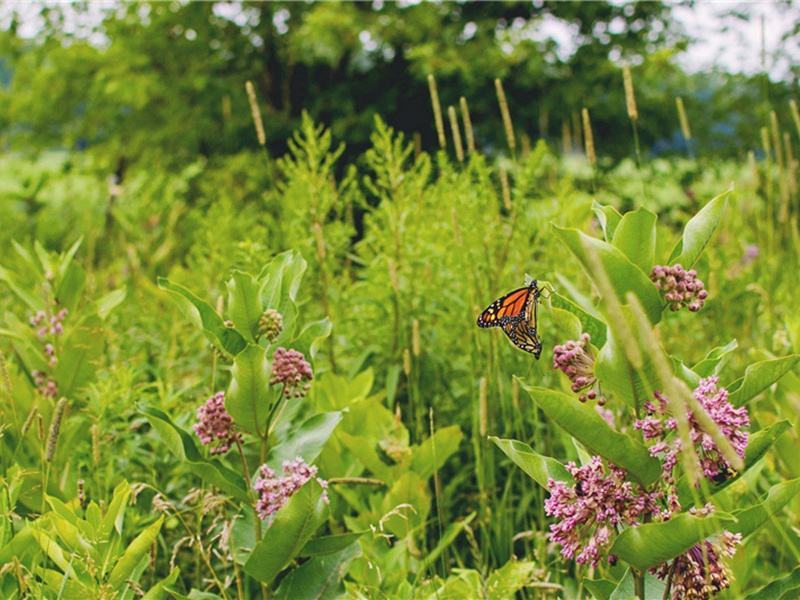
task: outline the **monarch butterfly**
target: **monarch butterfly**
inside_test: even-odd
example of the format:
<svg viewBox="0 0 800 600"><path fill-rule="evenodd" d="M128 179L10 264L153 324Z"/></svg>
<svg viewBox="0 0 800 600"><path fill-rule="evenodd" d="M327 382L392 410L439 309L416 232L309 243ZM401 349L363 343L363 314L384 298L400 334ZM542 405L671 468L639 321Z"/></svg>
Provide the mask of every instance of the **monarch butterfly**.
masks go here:
<svg viewBox="0 0 800 600"><path fill-rule="evenodd" d="M523 350L533 354L538 361L542 350L542 345L537 332L537 315L538 299L541 292L534 278L529 286L515 290L496 300L479 315L477 325L483 328L500 326L514 345Z"/></svg>

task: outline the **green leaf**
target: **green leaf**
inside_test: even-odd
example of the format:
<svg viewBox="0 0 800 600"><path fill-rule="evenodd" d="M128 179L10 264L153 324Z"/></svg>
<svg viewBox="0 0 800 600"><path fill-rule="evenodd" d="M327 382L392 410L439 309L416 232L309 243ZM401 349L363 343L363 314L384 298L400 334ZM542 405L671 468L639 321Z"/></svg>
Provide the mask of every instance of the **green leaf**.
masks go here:
<svg viewBox="0 0 800 600"><path fill-rule="evenodd" d="M553 458L540 455L525 443L515 440L489 437L506 455L528 475L541 486L546 488L549 478L558 481L572 481L572 477L563 464Z"/></svg>
<svg viewBox="0 0 800 600"><path fill-rule="evenodd" d="M486 583L486 597L498 599L503 598L517 598L516 594L524 588L532 584L536 579L537 571L540 567L539 563L532 561L525 561L509 560L506 564L492 572Z"/></svg>
<svg viewBox="0 0 800 600"><path fill-rule="evenodd" d="M209 304L196 296L186 288L165 278L158 278L158 287L169 292L181 311L190 321L194 326L203 331L206 336L216 347L234 357L246 347L246 341L236 330L225 326L223 319Z"/></svg>
<svg viewBox="0 0 800 600"><path fill-rule="evenodd" d="M745 600L791 600L800 597L800 566L789 574L782 578L773 581L767 585L748 595Z"/></svg>
<svg viewBox="0 0 800 600"><path fill-rule="evenodd" d="M112 570L108 578L108 584L114 589L118 588L125 580L130 578L134 570L147 554L150 547L158 535L164 520L163 514L158 520L143 530L127 547L124 553Z"/></svg>
<svg viewBox="0 0 800 600"><path fill-rule="evenodd" d="M436 563L444 552L455 540L458 536L474 519L478 514L473 512L463 519L450 523L440 537L435 547L426 554L423 560L423 568L418 571L418 580L426 573L431 571Z"/></svg>
<svg viewBox="0 0 800 600"><path fill-rule="evenodd" d="M292 430L285 440L271 449L267 462L270 468L277 472L281 472L283 462L293 460L298 457L302 458L307 464L311 464L318 456L342 418L342 411L334 411L315 415L308 419L299 427Z"/></svg>
<svg viewBox="0 0 800 600"><path fill-rule="evenodd" d="M353 559L361 555L361 548L358 543L354 543L336 553L312 558L290 573L282 580L273 597L277 600L292 600L302 598L321 600L334 600L342 597L346 593L343 579Z"/></svg>
<svg viewBox="0 0 800 600"><path fill-rule="evenodd" d="M206 459L200 454L193 437L172 422L168 415L154 407L140 406L139 410L147 417L152 427L174 455L183 461L197 475L209 483L232 495L241 501L249 503L249 496L242 477L237 473L225 466L217 459Z"/></svg>
<svg viewBox="0 0 800 600"><path fill-rule="evenodd" d="M328 518L328 507L322 498L323 490L319 483L313 477L297 491L275 515L275 519L265 533L262 539L254 548L244 566L244 571L268 586L276 578L278 574L296 558L303 547L311 538L315 532Z"/></svg>
<svg viewBox="0 0 800 600"><path fill-rule="evenodd" d="M741 533L743 537L747 537L776 514L800 492L800 478L798 478L773 486L762 500L754 506L733 512L738 522L731 526L726 528L734 533Z"/></svg>
<svg viewBox="0 0 800 600"><path fill-rule="evenodd" d="M609 552L638 570L646 570L661 564L683 553L696 544L724 528L731 530L730 524L734 522L734 517L717 511L711 516L706 517L685 512L673 517L669 521L658 523L650 523L625 529L614 542Z"/></svg>
<svg viewBox="0 0 800 600"><path fill-rule="evenodd" d="M259 320L263 312L259 296L259 284L252 275L238 271L233 271L231 279L227 282L228 294L228 309L236 330L249 342L256 342L255 336Z"/></svg>
<svg viewBox="0 0 800 600"><path fill-rule="evenodd" d="M131 489L129 483L124 480L115 487L111 501L106 507L99 529L99 535L103 538L110 537L113 528L120 534L122 533L123 519L128 500L131 494Z"/></svg>
<svg viewBox="0 0 800 600"><path fill-rule="evenodd" d="M13 275L0 265L0 281L4 281L13 294L29 307L35 313L45 308L44 301L36 295L30 292L19 284Z"/></svg>
<svg viewBox="0 0 800 600"><path fill-rule="evenodd" d="M167 591L166 587L174 584L177 580L180 574L180 567L174 567L167 577L158 582L143 596L141 600L165 600L168 596L169 592Z"/></svg>
<svg viewBox="0 0 800 600"><path fill-rule="evenodd" d="M605 344L607 328L605 324L601 320L590 314L571 300L552 291L550 298L553 307L562 309L576 316L581 324L582 332L586 332L590 335L593 345L599 348Z"/></svg>
<svg viewBox="0 0 800 600"><path fill-rule="evenodd" d="M717 347L708 352L705 357L692 367L692 371L697 374L701 379L718 373L727 360L729 356L738 346L738 342L734 339L726 345L722 347Z"/></svg>
<svg viewBox="0 0 800 600"><path fill-rule="evenodd" d="M644 272L649 273L654 265L656 240L656 215L645 208L640 208L635 211L626 213L622 218L613 235L611 244L620 249L627 258Z"/></svg>
<svg viewBox="0 0 800 600"><path fill-rule="evenodd" d="M608 600L629 600L636 597L635 590L634 576L631 569L627 569L625 574L611 594ZM644 597L649 599L660 600L663 596L666 586L666 584L648 573L645 573L645 586Z"/></svg>
<svg viewBox="0 0 800 600"><path fill-rule="evenodd" d="M316 355L318 348L322 341L329 337L332 330L332 324L329 318L324 319L310 323L304 327L298 337L291 344L294 349L302 353L309 360L313 359Z"/></svg>
<svg viewBox="0 0 800 600"><path fill-rule="evenodd" d="M736 407L742 406L778 380L794 368L800 359L800 355L794 354L782 358L757 362L747 367L744 376L726 387L729 393L729 401Z"/></svg>
<svg viewBox="0 0 800 600"><path fill-rule="evenodd" d="M603 230L605 241L610 242L613 238L617 227L622 218L621 214L612 206L599 204L594 200L591 207Z"/></svg>
<svg viewBox="0 0 800 600"><path fill-rule="evenodd" d="M617 586L614 582L607 579L583 579L583 585L592 595L595 600L609 600Z"/></svg>
<svg viewBox="0 0 800 600"><path fill-rule="evenodd" d="M317 537L310 540L305 544L298 554L299 557L316 556L330 554L340 551L356 542L359 538L371 530L367 529L362 531L333 535Z"/></svg>
<svg viewBox="0 0 800 600"><path fill-rule="evenodd" d="M649 486L661 476L660 462L655 458L651 457L646 447L639 443L629 436L618 432L611 428L589 403L581 403L575 398L559 392L539 387L531 387L524 383L522 385L547 416L555 422L584 445L590 453L599 455L628 472L632 477L645 486Z"/></svg>
<svg viewBox="0 0 800 600"><path fill-rule="evenodd" d="M105 320L110 313L125 300L127 293L125 289L117 289L106 294L98 299L94 304L94 309L102 320Z"/></svg>
<svg viewBox="0 0 800 600"><path fill-rule="evenodd" d="M76 264L70 264L64 275L58 283L55 293L55 297L60 307L67 308L70 312L74 312L81 297L85 285L86 277L84 270Z"/></svg>
<svg viewBox="0 0 800 600"><path fill-rule="evenodd" d="M68 333L59 352L59 361L55 368L55 376L59 389L59 394L68 398L73 398L76 392L92 382L102 361L104 348L104 333L103 323L97 315L90 315Z"/></svg>
<svg viewBox="0 0 800 600"><path fill-rule="evenodd" d="M680 264L683 268L690 269L698 259L718 225L727 204L727 199L732 190L728 190L712 200L689 221L685 227L683 235L673 249L666 265Z"/></svg>
<svg viewBox="0 0 800 600"><path fill-rule="evenodd" d="M269 384L271 369L264 347L254 344L248 344L245 349L235 356L231 372L231 382L225 398L225 405L227 411L233 419L237 426L259 437L265 433L266 422L275 401L275 392Z"/></svg>
<svg viewBox="0 0 800 600"><path fill-rule="evenodd" d="M458 426L454 425L435 431L434 435L426 439L417 446L412 448L412 469L419 474L422 479L427 479L443 466L449 457L456 453L463 438L463 434Z"/></svg>
<svg viewBox="0 0 800 600"><path fill-rule="evenodd" d="M651 323L655 324L660 320L663 307L663 303L658 290L650 280L647 274L629 260L618 248L600 240L588 236L577 230L552 226L563 243L569 248L579 261L585 273L594 282L596 277L589 264L584 246L585 243L595 251L620 302L625 303L625 297L628 292L633 293L640 301Z"/></svg>

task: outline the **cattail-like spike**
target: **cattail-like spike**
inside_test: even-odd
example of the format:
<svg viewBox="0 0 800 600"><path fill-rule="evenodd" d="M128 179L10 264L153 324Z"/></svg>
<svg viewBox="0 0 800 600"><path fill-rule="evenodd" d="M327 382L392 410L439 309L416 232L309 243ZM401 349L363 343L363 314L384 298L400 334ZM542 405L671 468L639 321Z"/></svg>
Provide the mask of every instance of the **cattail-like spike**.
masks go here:
<svg viewBox="0 0 800 600"><path fill-rule="evenodd" d="M783 152L781 146L781 134L776 112L771 110L770 115L770 119L772 138L772 144L774 149L776 161L780 170L784 168Z"/></svg>
<svg viewBox="0 0 800 600"><path fill-rule="evenodd" d="M0 353L0 374L2 377L3 385L5 390L8 395L9 399L11 399L13 395L13 388L10 376L4 356L1 350Z"/></svg>
<svg viewBox="0 0 800 600"><path fill-rule="evenodd" d="M91 426L90 430L92 443L92 456L93 464L96 468L100 463L100 446L99 427L97 423L96 423Z"/></svg>
<svg viewBox="0 0 800 600"><path fill-rule="evenodd" d="M762 147L768 159L771 155L771 144L770 140L769 131L767 127L762 126L760 129Z"/></svg>
<svg viewBox="0 0 800 600"><path fill-rule="evenodd" d="M629 65L626 61L623 65L623 76L627 110L629 118L633 121L638 121L638 112L634 94L634 90L632 81L632 77Z"/></svg>
<svg viewBox="0 0 800 600"><path fill-rule="evenodd" d="M512 209L512 204L511 197L509 180L507 172L503 167L499 167L499 173L501 182L502 196L505 209L510 212Z"/></svg>
<svg viewBox="0 0 800 600"><path fill-rule="evenodd" d="M40 442L44 440L44 421L43 416L38 410L36 414L37 424L37 436Z"/></svg>
<svg viewBox="0 0 800 600"><path fill-rule="evenodd" d="M254 86L252 82L248 80L245 85L251 110L252 116L256 130L259 144L264 147L266 143L266 137L260 110L258 103Z"/></svg>
<svg viewBox="0 0 800 600"><path fill-rule="evenodd" d="M412 323L412 352L415 357L419 357L421 352L420 336L419 327L419 321L415 318Z"/></svg>
<svg viewBox="0 0 800 600"><path fill-rule="evenodd" d="M34 420L38 414L38 406L34 405L30 410L21 428L20 437L24 438L30 429L32 425Z"/></svg>
<svg viewBox="0 0 800 600"><path fill-rule="evenodd" d="M582 111L583 131L586 153L590 165L594 166L597 160L596 157L595 148L589 113L587 108L583 108Z"/></svg>
<svg viewBox="0 0 800 600"><path fill-rule="evenodd" d="M570 124L569 120L564 120L562 123L562 137L561 141L562 149L562 154L567 155L571 154L572 150L572 136Z"/></svg>
<svg viewBox="0 0 800 600"><path fill-rule="evenodd" d="M442 149L446 149L446 141L443 122L442 111L435 79L433 75L429 73L428 78L428 82L434 114L435 123L440 147Z"/></svg>
<svg viewBox="0 0 800 600"><path fill-rule="evenodd" d="M403 370L406 376L409 377L411 373L412 368L412 364L411 353L407 347L403 351Z"/></svg>
<svg viewBox="0 0 800 600"><path fill-rule="evenodd" d="M499 78L495 80L495 87L503 121L508 145L512 152L516 149L516 142L510 114L506 98L501 80Z"/></svg>
<svg viewBox="0 0 800 600"><path fill-rule="evenodd" d="M676 103L682 134L685 140L688 142L691 140L691 133L687 116L685 109L683 100L680 96L676 98Z"/></svg>
<svg viewBox="0 0 800 600"><path fill-rule="evenodd" d="M460 99L460 106L467 144L467 151L470 155L475 152L475 144L472 124L467 102L466 98L462 96Z"/></svg>
<svg viewBox="0 0 800 600"><path fill-rule="evenodd" d="M793 120L797 131L798 138L800 138L800 110L798 110L798 105L796 101L792 99L790 102L790 107L792 115Z"/></svg>
<svg viewBox="0 0 800 600"><path fill-rule="evenodd" d="M787 132L783 132L784 151L786 162L786 168L788 176L787 179L789 192L793 195L797 193L797 188L796 169L797 165L794 159L792 150L790 134Z"/></svg>
<svg viewBox="0 0 800 600"><path fill-rule="evenodd" d="M481 438L486 438L488 430L488 402L487 379L483 376L479 382L479 431Z"/></svg>
<svg viewBox="0 0 800 600"><path fill-rule="evenodd" d="M322 226L317 222L312 225L311 228L316 241L318 257L321 263L326 257L326 251L324 239L323 234Z"/></svg>
<svg viewBox="0 0 800 600"><path fill-rule="evenodd" d="M63 396L56 404L50 426L46 447L45 460L50 463L54 457L57 445L62 420L67 403L67 399Z"/></svg>
<svg viewBox="0 0 800 600"><path fill-rule="evenodd" d="M448 114L452 132L454 145L458 161L463 163L464 159L464 154L457 114L454 106L448 106Z"/></svg>

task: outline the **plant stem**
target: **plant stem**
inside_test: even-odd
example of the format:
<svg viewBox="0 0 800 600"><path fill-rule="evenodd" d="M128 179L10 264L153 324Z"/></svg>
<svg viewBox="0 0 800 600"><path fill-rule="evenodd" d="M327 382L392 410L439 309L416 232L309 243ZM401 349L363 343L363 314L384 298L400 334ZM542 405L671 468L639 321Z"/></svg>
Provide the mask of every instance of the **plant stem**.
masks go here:
<svg viewBox="0 0 800 600"><path fill-rule="evenodd" d="M645 600L645 588L644 583L645 571L639 571L634 569L632 571L634 575L634 586L635 594L639 600Z"/></svg>

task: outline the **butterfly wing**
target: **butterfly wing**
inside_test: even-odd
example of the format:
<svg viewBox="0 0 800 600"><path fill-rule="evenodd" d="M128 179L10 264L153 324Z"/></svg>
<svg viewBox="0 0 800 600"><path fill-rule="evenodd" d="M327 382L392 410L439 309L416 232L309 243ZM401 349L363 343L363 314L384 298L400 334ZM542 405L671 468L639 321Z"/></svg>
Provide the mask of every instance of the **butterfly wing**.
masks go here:
<svg viewBox="0 0 800 600"><path fill-rule="evenodd" d="M480 314L477 321L477 325L482 328L497 326L504 326L509 323L517 320L523 316L525 312L531 292L535 285L518 289L507 294L496 300Z"/></svg>
<svg viewBox="0 0 800 600"><path fill-rule="evenodd" d="M503 330L515 346L534 355L538 361L542 351L542 344L535 327L531 327L527 319L520 319L516 321L507 323L503 326Z"/></svg>
<svg viewBox="0 0 800 600"><path fill-rule="evenodd" d="M538 360L542 350L542 345L537 332L538 300L540 293L536 280L533 280L528 287L517 289L496 300L479 315L477 322L478 326L484 327L502 326L504 332L515 346L534 355Z"/></svg>

